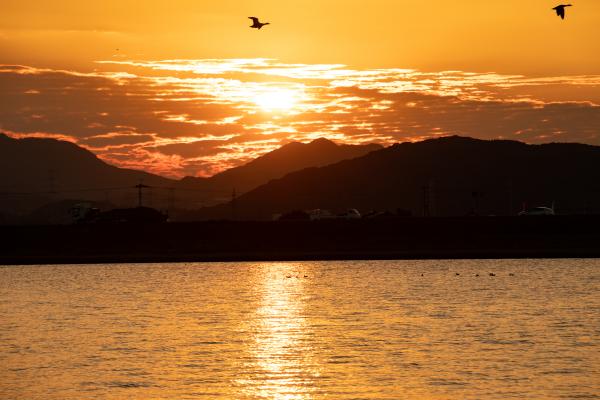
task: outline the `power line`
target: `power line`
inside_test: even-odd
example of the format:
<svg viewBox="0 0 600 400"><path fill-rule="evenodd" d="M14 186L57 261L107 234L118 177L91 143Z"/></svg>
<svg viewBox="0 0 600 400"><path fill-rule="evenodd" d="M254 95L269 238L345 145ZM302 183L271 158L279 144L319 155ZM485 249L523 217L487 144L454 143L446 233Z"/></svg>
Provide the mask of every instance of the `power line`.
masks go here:
<svg viewBox="0 0 600 400"><path fill-rule="evenodd" d="M86 192L103 191L112 191L129 189L133 188L129 186L127 187L98 188L74 189L67 190L53 191L43 191L21 192L0 192L0 195L42 195L68 193Z"/></svg>
<svg viewBox="0 0 600 400"><path fill-rule="evenodd" d="M113 187L89 188L70 189L37 191L21 192L0 191L0 195L4 195L8 196L13 195L44 195L68 193L98 192L103 192L136 189L137 185L135 186ZM155 186L145 185L145 188L162 189L168 191L176 189L178 191L182 191L204 193L214 193L226 195L231 193L227 190L220 190L216 189L208 190L203 189L183 188L177 187L177 188L162 186Z"/></svg>

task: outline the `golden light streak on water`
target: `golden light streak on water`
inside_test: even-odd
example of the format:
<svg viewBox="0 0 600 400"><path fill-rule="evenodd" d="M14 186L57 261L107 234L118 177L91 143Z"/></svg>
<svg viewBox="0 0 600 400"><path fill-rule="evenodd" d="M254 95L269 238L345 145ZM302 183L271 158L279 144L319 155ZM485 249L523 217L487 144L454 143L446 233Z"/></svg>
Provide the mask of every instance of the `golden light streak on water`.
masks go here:
<svg viewBox="0 0 600 400"><path fill-rule="evenodd" d="M250 346L251 362L247 367L258 372L249 379L239 381L248 396L275 399L295 400L310 399L310 388L314 387L313 376L318 372L313 369L312 349L307 339L310 335L309 327L305 323L304 286L309 276L295 265L285 264L264 264L260 273L262 280L258 282L256 295L260 300L259 307L254 314L250 324L253 340Z"/></svg>
<svg viewBox="0 0 600 400"><path fill-rule="evenodd" d="M0 267L0 399L284 399L499 399L535 399L598 398L600 363L600 260L434 260L430 261L363 261L345 262L81 265Z"/></svg>

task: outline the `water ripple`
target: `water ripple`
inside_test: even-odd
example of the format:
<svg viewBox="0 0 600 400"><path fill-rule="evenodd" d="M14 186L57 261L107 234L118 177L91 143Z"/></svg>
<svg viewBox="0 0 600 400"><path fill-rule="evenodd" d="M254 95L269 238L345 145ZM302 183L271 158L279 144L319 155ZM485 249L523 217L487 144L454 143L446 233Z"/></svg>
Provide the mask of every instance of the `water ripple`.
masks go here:
<svg viewBox="0 0 600 400"><path fill-rule="evenodd" d="M0 267L0 398L15 399L199 398L218 399L514 399L533 398L556 399L600 399L600 295L600 260L441 260L427 261L171 264L93 265Z"/></svg>

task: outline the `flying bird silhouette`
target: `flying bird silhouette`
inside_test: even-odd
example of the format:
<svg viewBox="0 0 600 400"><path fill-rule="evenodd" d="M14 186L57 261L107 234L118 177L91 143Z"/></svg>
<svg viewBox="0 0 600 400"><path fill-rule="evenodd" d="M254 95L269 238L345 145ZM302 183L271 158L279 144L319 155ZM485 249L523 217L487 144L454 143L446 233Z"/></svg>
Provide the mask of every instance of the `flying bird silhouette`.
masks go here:
<svg viewBox="0 0 600 400"><path fill-rule="evenodd" d="M561 5L554 7L553 10L555 10L557 15L561 17L561 19L564 19L565 17L565 7L569 7L573 5L569 4L563 5L561 3Z"/></svg>
<svg viewBox="0 0 600 400"><path fill-rule="evenodd" d="M260 30L263 26L271 24L269 22L263 23L261 23L257 17L247 17L253 21L253 24L249 27L258 29Z"/></svg>

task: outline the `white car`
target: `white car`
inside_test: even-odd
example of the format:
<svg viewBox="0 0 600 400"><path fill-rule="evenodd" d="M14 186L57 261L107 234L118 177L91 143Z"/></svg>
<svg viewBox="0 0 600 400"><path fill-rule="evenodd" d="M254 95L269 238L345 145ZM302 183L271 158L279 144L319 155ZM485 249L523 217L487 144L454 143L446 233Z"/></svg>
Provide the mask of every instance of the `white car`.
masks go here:
<svg viewBox="0 0 600 400"><path fill-rule="evenodd" d="M337 215L337 218L342 219L361 219L361 215L358 210L354 209L348 209L347 211L341 214Z"/></svg>
<svg viewBox="0 0 600 400"><path fill-rule="evenodd" d="M307 212L309 214L310 220L316 220L329 219L333 218L333 215L328 210L316 209L315 210L311 210Z"/></svg>
<svg viewBox="0 0 600 400"><path fill-rule="evenodd" d="M523 211L522 211L517 215L521 216L538 216L555 215L554 208L546 207L536 207L529 210Z"/></svg>

